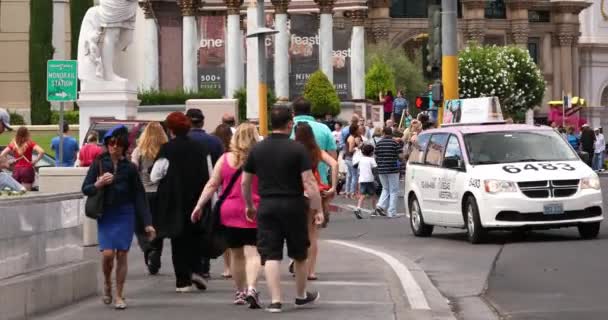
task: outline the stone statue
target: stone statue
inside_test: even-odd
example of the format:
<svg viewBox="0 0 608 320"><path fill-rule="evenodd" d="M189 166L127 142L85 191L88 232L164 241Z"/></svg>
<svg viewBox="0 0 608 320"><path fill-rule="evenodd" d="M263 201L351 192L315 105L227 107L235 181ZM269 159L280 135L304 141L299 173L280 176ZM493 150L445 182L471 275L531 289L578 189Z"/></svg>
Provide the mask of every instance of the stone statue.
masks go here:
<svg viewBox="0 0 608 320"><path fill-rule="evenodd" d="M118 50L125 51L132 42L138 5L138 0L100 0L99 5L91 8L86 13L81 26L78 48L79 76L81 80L113 81L125 82L128 80L117 75L114 71L114 64L115 56Z"/></svg>

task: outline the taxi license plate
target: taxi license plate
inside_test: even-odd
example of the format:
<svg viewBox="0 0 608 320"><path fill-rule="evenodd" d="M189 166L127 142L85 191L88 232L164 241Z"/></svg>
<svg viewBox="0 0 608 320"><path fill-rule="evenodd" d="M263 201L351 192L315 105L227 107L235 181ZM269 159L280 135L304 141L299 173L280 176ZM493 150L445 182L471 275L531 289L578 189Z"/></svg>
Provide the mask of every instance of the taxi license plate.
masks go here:
<svg viewBox="0 0 608 320"><path fill-rule="evenodd" d="M563 204L559 203L555 203L557 204L545 204L544 207L544 212L542 212L546 215L553 215L562 214L564 213Z"/></svg>

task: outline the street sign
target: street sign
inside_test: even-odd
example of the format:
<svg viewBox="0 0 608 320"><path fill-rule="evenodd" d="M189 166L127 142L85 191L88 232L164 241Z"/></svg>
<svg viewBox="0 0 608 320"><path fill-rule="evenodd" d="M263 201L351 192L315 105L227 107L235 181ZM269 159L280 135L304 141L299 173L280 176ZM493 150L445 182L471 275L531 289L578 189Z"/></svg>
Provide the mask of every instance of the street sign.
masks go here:
<svg viewBox="0 0 608 320"><path fill-rule="evenodd" d="M47 60L47 101L52 102L58 102L77 101L77 96L78 81L77 72L77 60Z"/></svg>

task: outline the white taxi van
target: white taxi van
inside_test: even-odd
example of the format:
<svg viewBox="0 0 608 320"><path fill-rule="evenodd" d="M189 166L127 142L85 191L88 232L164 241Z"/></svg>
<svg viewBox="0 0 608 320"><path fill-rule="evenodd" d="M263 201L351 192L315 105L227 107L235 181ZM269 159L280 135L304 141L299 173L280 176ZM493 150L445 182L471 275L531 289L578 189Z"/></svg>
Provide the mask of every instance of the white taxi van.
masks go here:
<svg viewBox="0 0 608 320"><path fill-rule="evenodd" d="M568 227L577 227L582 238L588 239L597 237L603 217L602 196L599 178L595 172L584 163L561 135L550 127L513 124L508 124L503 121L497 98L459 99L457 106L446 104L444 123L441 128L425 131L420 134L409 156L405 182L405 203L413 233L417 236L426 237L432 234L434 226L467 228L470 243L481 243L489 230L496 229L544 229Z"/></svg>

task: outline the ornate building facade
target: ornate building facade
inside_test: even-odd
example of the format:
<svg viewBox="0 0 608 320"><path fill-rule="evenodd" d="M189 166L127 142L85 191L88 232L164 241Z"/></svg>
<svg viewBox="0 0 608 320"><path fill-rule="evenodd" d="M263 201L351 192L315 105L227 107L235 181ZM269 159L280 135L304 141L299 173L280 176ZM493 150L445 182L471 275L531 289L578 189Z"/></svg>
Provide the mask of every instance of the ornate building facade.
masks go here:
<svg viewBox="0 0 608 320"><path fill-rule="evenodd" d="M364 91L363 74L364 43L386 41L406 52L421 48L428 28L428 1L418 0L266 0L267 24L282 32L272 39L267 51L272 60L271 78L281 85L273 85L280 95L293 95L298 86L293 83L306 79L307 68L322 69L349 98L361 98ZM256 26L254 17L256 0L140 0L141 8L137 23L135 44L128 54L137 64L121 63L129 77L139 84L140 89L178 89L195 90L201 88L205 79L223 78L222 91L228 95L256 78L256 71L248 61L255 61L255 52L243 48L255 48L256 44L245 39L246 34ZM593 2L584 0L458 0L458 42L461 49L470 41L497 45L514 44L527 48L542 70L547 83L545 101L560 98L563 92L586 96L593 103L600 103L602 94L582 92L592 86L606 86L584 72L590 58L588 34L596 34L607 22L600 7L604 0L595 0L593 9L586 10ZM27 46L22 44L27 38L28 0L1 0L0 5L0 47L3 57L0 62L0 105L27 115L29 111L29 89L27 75ZM69 13L65 11L67 0L55 0L61 8L64 18L57 23L57 43L65 43L69 35ZM581 32L580 18L592 12L600 27ZM311 60L293 60L298 54ZM546 107L542 105L537 114L546 113ZM306 46L312 43L312 54ZM596 52L608 49L592 49ZM302 67L300 75L298 61Z"/></svg>

